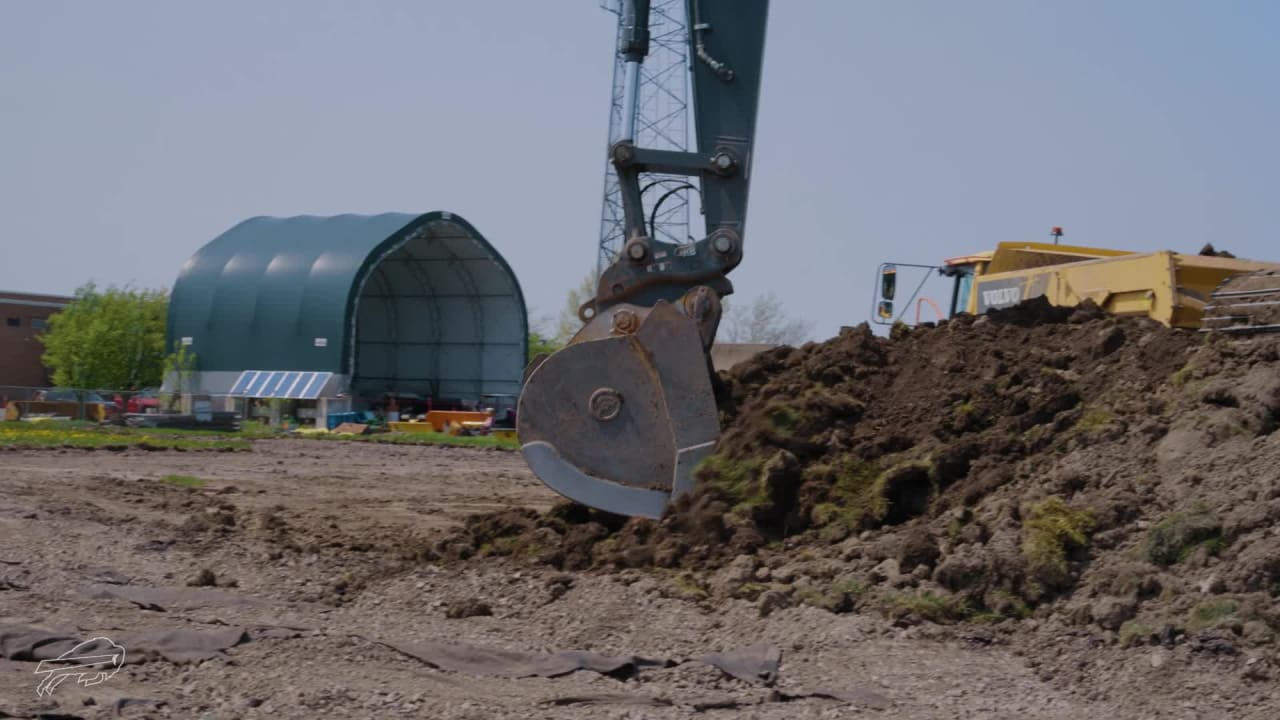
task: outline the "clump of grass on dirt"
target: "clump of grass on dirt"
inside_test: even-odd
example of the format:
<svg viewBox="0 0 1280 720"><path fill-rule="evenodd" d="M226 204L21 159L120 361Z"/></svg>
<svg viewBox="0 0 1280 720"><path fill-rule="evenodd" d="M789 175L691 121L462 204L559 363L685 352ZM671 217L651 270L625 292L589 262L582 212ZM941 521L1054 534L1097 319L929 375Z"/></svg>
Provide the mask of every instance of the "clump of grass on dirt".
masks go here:
<svg viewBox="0 0 1280 720"><path fill-rule="evenodd" d="M1228 625L1237 620L1238 605L1234 600L1226 599L1217 599L1203 602L1195 606L1189 613L1187 625L1189 630L1198 631L1220 627Z"/></svg>
<svg viewBox="0 0 1280 720"><path fill-rule="evenodd" d="M197 489L202 488L205 484L204 480L195 476L174 474L170 474L161 478L161 482L175 486L193 489Z"/></svg>
<svg viewBox="0 0 1280 720"><path fill-rule="evenodd" d="M880 526L885 523L904 520L921 508L907 506L921 503L921 498L906 498L913 490L904 486L915 478L922 478L925 485L933 469L932 463L918 460L903 461L888 466L864 461L854 456L846 455L839 459L834 466L814 466L812 475L826 474L833 480L826 501L815 505L810 512L810 520L815 527L837 526L851 531ZM932 486L919 489L925 495L924 502L932 491Z"/></svg>
<svg viewBox="0 0 1280 720"><path fill-rule="evenodd" d="M753 601L769 589L768 585L756 582L747 582L733 588L730 595L735 598Z"/></svg>
<svg viewBox="0 0 1280 720"><path fill-rule="evenodd" d="M1147 535L1146 548L1147 559L1158 565L1169 566L1182 561L1198 547L1204 546L1212 553L1216 553L1223 543L1221 522L1204 505L1199 504L1187 511L1172 513L1151 528Z"/></svg>
<svg viewBox="0 0 1280 720"><path fill-rule="evenodd" d="M734 510L747 510L768 501L768 493L761 477L762 462L754 457L743 460L736 460L717 453L706 458L700 465L696 472L699 479L704 481L724 494Z"/></svg>
<svg viewBox="0 0 1280 720"><path fill-rule="evenodd" d="M1174 372L1171 378L1172 384L1177 387L1182 387L1186 385L1192 374L1196 369L1196 364L1194 358L1180 369Z"/></svg>
<svg viewBox="0 0 1280 720"><path fill-rule="evenodd" d="M995 615L995 622L1007 618L1022 619L1031 617L1033 612L1024 599L1005 591L998 590L991 593L987 602L990 615Z"/></svg>
<svg viewBox="0 0 1280 720"><path fill-rule="evenodd" d="M827 501L815 505L810 512L810 520L815 527L824 527L834 525L850 530L858 529L871 520L882 518L886 510L886 504L882 495L875 492L881 469L875 464L866 462L854 456L847 455L837 459L832 466L821 465L813 467L807 474L812 477L829 476L831 483Z"/></svg>
<svg viewBox="0 0 1280 720"><path fill-rule="evenodd" d="M1095 406L1087 408L1084 413L1074 425L1073 430L1077 432L1090 432L1110 424L1114 418L1114 414L1108 409Z"/></svg>
<svg viewBox="0 0 1280 720"><path fill-rule="evenodd" d="M1027 563L1029 576L1046 588L1063 587L1069 580L1068 558L1071 552L1087 547L1095 522L1092 513L1087 510L1073 510L1060 497L1052 496L1030 507L1024 527L1023 556Z"/></svg>
<svg viewBox="0 0 1280 720"><path fill-rule="evenodd" d="M676 595L684 599L696 601L706 599L711 594L694 573L686 571L676 574L672 579L672 587Z"/></svg>
<svg viewBox="0 0 1280 720"><path fill-rule="evenodd" d="M800 415L793 407L780 403L772 403L765 409L765 415L772 428L782 435L790 436L800 422Z"/></svg>
<svg viewBox="0 0 1280 720"><path fill-rule="evenodd" d="M1128 620L1120 628L1118 638L1121 645L1126 647L1144 641L1155 633L1155 628L1147 623L1140 622L1136 620Z"/></svg>
<svg viewBox="0 0 1280 720"><path fill-rule="evenodd" d="M974 616L974 610L964 599L948 595L941 595L928 591L923 591L915 594L896 594L889 598L892 608L892 614L899 616L913 614L923 619L936 623L959 622Z"/></svg>

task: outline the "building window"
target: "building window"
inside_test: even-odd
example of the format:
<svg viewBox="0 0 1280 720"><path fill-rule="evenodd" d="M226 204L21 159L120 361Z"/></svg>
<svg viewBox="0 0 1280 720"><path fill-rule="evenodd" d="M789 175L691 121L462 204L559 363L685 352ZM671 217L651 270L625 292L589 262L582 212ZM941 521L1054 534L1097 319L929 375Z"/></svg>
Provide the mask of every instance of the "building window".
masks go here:
<svg viewBox="0 0 1280 720"><path fill-rule="evenodd" d="M9 327L18 327L22 324L20 318L12 317L8 317L6 324Z"/></svg>
<svg viewBox="0 0 1280 720"><path fill-rule="evenodd" d="M32 318L30 322L32 329L37 330L45 330L48 325L47 318Z"/></svg>

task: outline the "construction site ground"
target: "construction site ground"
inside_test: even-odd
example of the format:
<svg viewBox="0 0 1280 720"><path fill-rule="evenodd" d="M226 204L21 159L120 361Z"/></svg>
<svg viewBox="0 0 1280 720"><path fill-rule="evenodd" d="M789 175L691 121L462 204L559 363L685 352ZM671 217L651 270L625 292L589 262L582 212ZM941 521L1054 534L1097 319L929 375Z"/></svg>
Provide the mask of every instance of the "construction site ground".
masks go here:
<svg viewBox="0 0 1280 720"><path fill-rule="evenodd" d="M531 475L518 453L442 447L380 446L366 443L263 439L249 452L26 450L0 452L0 627L38 627L79 637L118 636L150 629L245 630L245 640L201 663L133 662L105 682L85 688L66 681L48 698L37 698L34 662L0 659L0 717L310 718L315 717L534 718L726 717L1041 718L1273 718L1280 714L1280 688L1272 678L1267 644L1214 653L1193 642L1123 644L1101 627L1060 621L1057 615L981 623L902 622L880 612L834 612L804 603L762 613L760 600L681 591L682 577L660 568L567 570L508 556L447 562L424 550L473 515L517 506L543 512L558 500ZM434 669L388 645L431 640L536 653L580 650L671 659L672 667L645 668L628 680L582 671L558 677L490 678ZM778 680L771 686L746 682L684 659L764 642L782 652ZM173 602L139 603L91 592L103 588L176 588ZM835 689L844 700L809 693L817 688ZM200 478L188 487L168 476Z"/></svg>

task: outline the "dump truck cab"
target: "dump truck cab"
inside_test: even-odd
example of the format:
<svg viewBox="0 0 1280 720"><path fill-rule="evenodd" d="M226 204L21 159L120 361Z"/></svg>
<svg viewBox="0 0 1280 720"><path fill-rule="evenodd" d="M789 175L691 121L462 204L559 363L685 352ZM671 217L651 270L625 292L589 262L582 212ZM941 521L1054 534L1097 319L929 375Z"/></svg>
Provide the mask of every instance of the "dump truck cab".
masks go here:
<svg viewBox="0 0 1280 720"><path fill-rule="evenodd" d="M1041 296L1057 306L1075 306L1088 299L1112 315L1147 316L1171 327L1202 328L1207 311L1212 318L1223 283L1249 275L1280 272L1280 264L1207 254L1183 254L1170 251L1140 252L1091 247L1029 242L1000 242L994 250L946 259L941 266L885 264L880 267L878 299L872 320L880 324L921 322L921 307L931 306L941 318L963 313L978 315ZM898 276L899 268L923 269L954 279L950 286L950 302L945 314L934 299L921 295L922 281L895 314L894 299L902 280ZM1249 294L1260 295L1263 290L1249 289Z"/></svg>
<svg viewBox="0 0 1280 720"><path fill-rule="evenodd" d="M976 278L984 274L993 254L991 251L947 259L939 270L940 274L954 279L949 306L948 318L958 314L975 312L973 305L975 297L974 288Z"/></svg>

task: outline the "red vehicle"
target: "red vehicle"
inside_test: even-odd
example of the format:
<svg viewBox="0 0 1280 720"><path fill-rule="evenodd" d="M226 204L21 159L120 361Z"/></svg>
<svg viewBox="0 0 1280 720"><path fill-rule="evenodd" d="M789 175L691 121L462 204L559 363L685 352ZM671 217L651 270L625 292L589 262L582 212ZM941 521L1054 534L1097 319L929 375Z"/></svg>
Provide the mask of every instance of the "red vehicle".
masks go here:
<svg viewBox="0 0 1280 720"><path fill-rule="evenodd" d="M159 412L160 407L160 403L156 389L144 389L130 396L125 403L126 412L131 414L146 413L154 413Z"/></svg>

